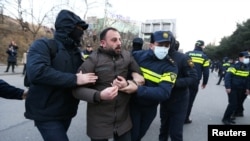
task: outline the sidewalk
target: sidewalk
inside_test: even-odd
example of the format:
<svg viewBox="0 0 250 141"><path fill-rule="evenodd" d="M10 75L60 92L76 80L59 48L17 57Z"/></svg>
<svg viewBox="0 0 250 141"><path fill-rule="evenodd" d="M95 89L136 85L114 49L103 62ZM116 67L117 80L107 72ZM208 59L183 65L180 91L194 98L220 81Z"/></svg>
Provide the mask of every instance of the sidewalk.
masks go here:
<svg viewBox="0 0 250 141"><path fill-rule="evenodd" d="M15 66L15 73L12 72L12 68L10 66L9 71L10 72L5 72L5 71L7 67L5 64L0 63L0 76L3 75L11 75L22 74L23 69L23 65L21 65Z"/></svg>

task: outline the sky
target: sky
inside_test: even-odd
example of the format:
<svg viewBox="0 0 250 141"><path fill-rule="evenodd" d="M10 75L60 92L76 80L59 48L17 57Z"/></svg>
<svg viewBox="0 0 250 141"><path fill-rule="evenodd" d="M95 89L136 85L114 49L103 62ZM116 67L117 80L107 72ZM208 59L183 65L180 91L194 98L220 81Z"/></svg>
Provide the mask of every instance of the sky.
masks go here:
<svg viewBox="0 0 250 141"><path fill-rule="evenodd" d="M249 9L250 1L248 0L107 0L112 5L108 9L109 12L126 17L134 21L141 22L145 22L146 20L157 19L176 19L176 38L180 43L180 49L184 49L184 52L191 50L193 50L195 42L198 40L204 40L206 45L210 43L215 43L218 45L221 39L226 36L230 36L236 29L237 22L241 24L250 18L250 7ZM87 12L87 16L91 16L104 17L104 6L105 0L88 0L89 3L94 3L90 6L93 7ZM82 17L85 10L84 0L68 0L74 12ZM35 9L39 9L45 11L44 9L49 8L54 3L59 1L54 1L48 0L40 1L34 0L33 4ZM31 1L29 0L23 0L26 1ZM60 0L63 1L68 1L66 0Z"/></svg>

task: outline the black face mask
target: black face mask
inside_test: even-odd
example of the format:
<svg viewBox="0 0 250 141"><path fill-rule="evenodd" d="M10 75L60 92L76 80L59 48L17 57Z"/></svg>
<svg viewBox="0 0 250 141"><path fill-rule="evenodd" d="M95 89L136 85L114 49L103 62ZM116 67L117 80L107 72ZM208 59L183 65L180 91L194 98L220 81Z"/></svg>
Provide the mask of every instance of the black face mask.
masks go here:
<svg viewBox="0 0 250 141"><path fill-rule="evenodd" d="M82 35L83 35L83 30L77 28L73 28L75 29L69 34L69 37L73 40L78 44L80 43Z"/></svg>

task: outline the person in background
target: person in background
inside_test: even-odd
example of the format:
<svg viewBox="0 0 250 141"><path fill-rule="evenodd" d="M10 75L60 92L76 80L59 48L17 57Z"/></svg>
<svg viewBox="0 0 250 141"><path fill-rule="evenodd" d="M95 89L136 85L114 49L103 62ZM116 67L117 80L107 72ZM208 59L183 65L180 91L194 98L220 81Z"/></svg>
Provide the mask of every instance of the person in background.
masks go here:
<svg viewBox="0 0 250 141"><path fill-rule="evenodd" d="M55 31L53 40L57 48L55 56L52 58L49 44L51 40L44 38L39 39L34 41L30 47L27 59L27 67L26 74L30 80L29 91L25 103L25 111L24 116L28 119L33 120L35 125L45 141L69 141L67 134L68 129L71 123L72 118L77 114L79 100L75 98L72 93L73 88L78 86L96 82L97 78L94 73L90 73L82 74L81 72L77 73L77 70L83 62L80 49L79 48L84 30L88 29L88 24L73 12L66 10L61 10L56 17L55 26Z"/></svg>
<svg viewBox="0 0 250 141"><path fill-rule="evenodd" d="M209 77L209 60L207 56L203 51L205 44L203 40L197 40L195 44L195 47L193 51L188 51L186 54L190 56L197 72L198 76L198 80L189 87L189 95L190 93L188 108L187 112L186 117L185 123L187 124L192 123L190 116L195 99L199 89L199 85L202 78L201 88L203 89L206 87Z"/></svg>
<svg viewBox="0 0 250 141"><path fill-rule="evenodd" d="M187 109L189 101L189 86L190 86L198 80L198 76L191 58L187 55L177 51L179 47L179 43L174 37L172 33L173 32L168 31L168 32L171 37L171 41L170 48L168 53L170 57L174 60L178 68L178 72L176 81L173 88L171 92L170 98L161 102L160 105L160 119L161 123L160 128L159 141L167 141L170 136L171 140L172 141L183 141L183 128L184 122L186 118Z"/></svg>
<svg viewBox="0 0 250 141"><path fill-rule="evenodd" d="M132 52L140 50L142 50L143 44L143 39L138 37L137 37L133 39L132 44Z"/></svg>
<svg viewBox="0 0 250 141"><path fill-rule="evenodd" d="M12 72L15 73L15 66L17 63L17 51L18 47L14 41L12 41L9 46L7 51L6 52L8 55L7 63L7 67L5 71L6 72L8 72L11 65L12 69Z"/></svg>
<svg viewBox="0 0 250 141"><path fill-rule="evenodd" d="M136 51L133 52L133 56L139 65L143 74L145 81L145 85L137 86L136 95L133 95L131 100L130 109L131 117L133 125L131 132L132 134L132 141L140 141L144 136L148 130L157 113L157 109L159 102L163 101L169 98L171 94L172 89L176 80L178 69L175 62L168 56L172 36L168 32L164 31L157 31L151 34L150 43L150 49L146 50Z"/></svg>
<svg viewBox="0 0 250 141"><path fill-rule="evenodd" d="M24 52L22 57L22 61L21 61L23 65L23 70L22 74L25 75L26 71L27 55L28 51L28 50Z"/></svg>
<svg viewBox="0 0 250 141"><path fill-rule="evenodd" d="M223 60L223 61L222 65L220 65L218 73L219 73L219 79L216 85L220 85L220 84L222 80L223 79L224 79L225 74L227 70L232 64L232 62L230 61L233 61L228 58L229 57L224 57Z"/></svg>
<svg viewBox="0 0 250 141"><path fill-rule="evenodd" d="M144 83L144 80L142 76L140 76L141 80L137 82L133 73L136 72L136 74L141 74L140 68L134 59L129 51L122 49L121 37L119 31L113 27L109 27L100 32L100 46L97 51L93 52L80 67L79 71L83 73L88 73L95 72L99 79L93 84L88 87L84 86L78 87L74 90L74 95L77 99L84 100L88 102L87 107L87 134L91 139L91 141L108 141L111 137L116 141L131 141L131 134L130 130L132 127L132 123L130 118L129 107L129 103L131 94L126 93L119 90L124 88L131 84L126 80L129 69L132 73L132 77L137 83Z"/></svg>
<svg viewBox="0 0 250 141"><path fill-rule="evenodd" d="M176 40L175 43L175 50L178 51L179 50L180 42Z"/></svg>
<svg viewBox="0 0 250 141"><path fill-rule="evenodd" d="M29 90L23 90L25 89L18 88L12 85L11 85L5 81L1 79L0 80L0 97L7 99L11 99L22 100L26 98L28 91Z"/></svg>
<svg viewBox="0 0 250 141"><path fill-rule="evenodd" d="M85 60L93 51L93 48L91 44L87 44L87 46L85 50L83 52L83 56Z"/></svg>
<svg viewBox="0 0 250 141"><path fill-rule="evenodd" d="M228 104L225 111L222 120L222 122L226 125L236 124L235 123L234 119L236 114L243 114L243 103L250 89L249 82L249 77L250 79L249 72L249 56L248 52L244 51L239 53L239 62L228 68L227 72L224 79L225 81L225 86L228 98ZM233 118L231 117L234 116Z"/></svg>

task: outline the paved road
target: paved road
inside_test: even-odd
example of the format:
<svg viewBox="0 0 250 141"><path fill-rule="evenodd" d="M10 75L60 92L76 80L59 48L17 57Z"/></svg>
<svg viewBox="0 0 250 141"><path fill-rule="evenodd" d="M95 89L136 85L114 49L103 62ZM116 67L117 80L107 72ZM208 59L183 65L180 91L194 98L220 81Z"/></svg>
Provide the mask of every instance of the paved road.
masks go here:
<svg viewBox="0 0 250 141"><path fill-rule="evenodd" d="M227 97L225 93L224 87L222 85L218 86L216 85L218 78L216 73L211 73L209 80L209 83L206 89L200 90L195 102L193 110L191 114L193 121L193 123L184 126L184 141L207 141L207 125L216 124L221 124L221 119L227 104ZM0 98L0 141L43 141L39 133L35 127L32 121L25 119L23 115L24 111L24 101L13 100L9 100ZM72 124L69 129L68 134L71 141L89 141L89 139L86 135L85 111L86 107L86 103L81 101L79 108L77 116L73 119ZM16 73L4 73L6 66L0 65L0 79L3 79L12 84L18 87L25 88L23 85L22 66L18 66L16 69ZM157 141L160 123L159 121L159 117L157 116L151 126L145 137L144 137L142 141ZM245 112L245 116L240 118L236 119L237 124L250 124L250 99L246 99L244 105L246 109Z"/></svg>

